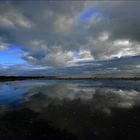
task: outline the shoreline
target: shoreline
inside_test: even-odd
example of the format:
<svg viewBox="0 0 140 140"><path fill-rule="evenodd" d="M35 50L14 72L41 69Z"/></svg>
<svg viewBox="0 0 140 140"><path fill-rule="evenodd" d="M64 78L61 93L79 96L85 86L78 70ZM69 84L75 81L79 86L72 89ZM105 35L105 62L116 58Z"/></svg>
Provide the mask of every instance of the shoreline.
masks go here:
<svg viewBox="0 0 140 140"><path fill-rule="evenodd" d="M55 77L51 76L47 77L36 77L32 76L34 77L28 76L30 77L26 76L0 76L0 82L7 81L13 81L28 80L131 80L136 81L140 80L140 77Z"/></svg>

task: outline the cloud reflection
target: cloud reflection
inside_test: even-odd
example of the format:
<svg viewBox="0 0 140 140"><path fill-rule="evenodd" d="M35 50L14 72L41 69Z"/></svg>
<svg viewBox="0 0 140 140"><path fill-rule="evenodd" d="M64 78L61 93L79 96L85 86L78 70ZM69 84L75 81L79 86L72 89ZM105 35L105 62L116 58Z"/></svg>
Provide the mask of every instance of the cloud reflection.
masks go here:
<svg viewBox="0 0 140 140"><path fill-rule="evenodd" d="M50 103L56 105L56 106L60 104L65 106L65 101L69 102L80 101L80 104L90 107L92 111L98 111L96 110L110 114L114 107L115 108L123 108L121 109L131 108L135 106L139 106L140 104L140 93L134 89L124 89L126 90L112 88L104 87L96 87L92 86L87 87L86 85L78 83L77 84L67 83L63 83L59 84L53 83L54 84L39 86L41 87L35 87L29 90L27 94L28 100L27 104L26 105L34 110L41 111L45 108L49 106Z"/></svg>

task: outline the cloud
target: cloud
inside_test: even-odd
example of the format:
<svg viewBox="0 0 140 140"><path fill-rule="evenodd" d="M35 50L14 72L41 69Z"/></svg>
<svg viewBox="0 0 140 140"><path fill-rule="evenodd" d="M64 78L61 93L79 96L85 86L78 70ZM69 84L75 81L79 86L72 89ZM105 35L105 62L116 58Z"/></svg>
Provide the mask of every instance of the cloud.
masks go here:
<svg viewBox="0 0 140 140"><path fill-rule="evenodd" d="M1 43L0 44L0 50L6 50L7 48L5 44Z"/></svg>
<svg viewBox="0 0 140 140"><path fill-rule="evenodd" d="M116 58L109 60L100 61L94 60L86 60L82 61L78 59L79 60L74 62L76 63L72 63L71 61L68 63L64 63L68 61L65 61L65 62L60 59L55 61L51 58L46 61L49 65L47 67L46 64L39 64L42 62L42 63L45 61L37 61L38 62L36 65L36 61L34 62L32 62L29 64L1 65L0 74L3 75L31 75L36 76L40 75L45 76L55 76L53 75L60 76L84 76L88 77L89 76L96 76L109 77L113 76L118 77L139 77L140 71L140 66L139 62L140 60L140 56L130 56L128 57ZM57 64L53 63L58 61L62 61L61 63L59 62ZM58 65L58 64L60 65L56 67L52 67L52 65ZM71 53L66 55L70 55L71 57ZM27 60L30 61L34 61L32 60ZM70 57L66 56L68 57L67 59ZM50 60L50 62L47 61ZM33 58L28 58L31 59ZM63 64L63 68L62 66Z"/></svg>
<svg viewBox="0 0 140 140"><path fill-rule="evenodd" d="M3 38L3 43L13 44L20 47L23 51L22 59L26 60L27 63L37 66L38 65L56 67L64 67L74 65L77 61L98 60L106 60L111 59L116 57L120 58L126 56L134 56L140 54L139 33L139 24L140 22L138 13L140 12L139 8L140 2L123 1L107 2L100 1L96 2L88 1L71 1L73 2L65 1L28 1L30 2L22 1L19 2L15 1L7 1L0 5L0 37ZM74 55L76 52L78 55L76 58Z"/></svg>
<svg viewBox="0 0 140 140"><path fill-rule="evenodd" d="M0 27L3 28L20 28L18 27L23 28L31 28L32 24L31 24L30 20L17 10L17 8L12 7L8 5L9 6L3 5L1 5L0 10Z"/></svg>

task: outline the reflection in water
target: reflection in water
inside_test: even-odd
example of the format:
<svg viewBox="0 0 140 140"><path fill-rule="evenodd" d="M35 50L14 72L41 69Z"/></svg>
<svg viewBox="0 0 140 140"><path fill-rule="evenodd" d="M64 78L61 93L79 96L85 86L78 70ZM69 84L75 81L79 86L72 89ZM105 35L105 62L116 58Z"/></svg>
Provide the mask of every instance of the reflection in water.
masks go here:
<svg viewBox="0 0 140 140"><path fill-rule="evenodd" d="M36 138L41 139L73 139L88 140L104 138L140 138L140 119L140 91L139 82L127 81L61 81L22 81L18 82L8 82L0 84L0 138L11 138L16 139L21 138L32 139Z"/></svg>

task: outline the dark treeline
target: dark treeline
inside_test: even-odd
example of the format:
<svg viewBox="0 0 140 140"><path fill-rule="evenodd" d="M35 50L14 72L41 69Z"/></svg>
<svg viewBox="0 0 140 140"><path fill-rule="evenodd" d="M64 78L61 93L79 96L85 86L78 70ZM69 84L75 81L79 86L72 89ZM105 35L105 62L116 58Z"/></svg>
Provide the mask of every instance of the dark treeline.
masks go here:
<svg viewBox="0 0 140 140"><path fill-rule="evenodd" d="M64 77L62 76L63 77L58 76L60 77L54 76L0 76L0 81L9 81L24 80L140 80L140 77Z"/></svg>
<svg viewBox="0 0 140 140"><path fill-rule="evenodd" d="M41 76L0 76L0 81L11 81L22 80L26 80L39 79L44 79L45 77ZM56 78L52 76L47 76L46 78L49 79Z"/></svg>

